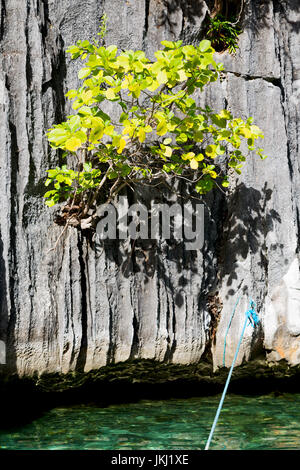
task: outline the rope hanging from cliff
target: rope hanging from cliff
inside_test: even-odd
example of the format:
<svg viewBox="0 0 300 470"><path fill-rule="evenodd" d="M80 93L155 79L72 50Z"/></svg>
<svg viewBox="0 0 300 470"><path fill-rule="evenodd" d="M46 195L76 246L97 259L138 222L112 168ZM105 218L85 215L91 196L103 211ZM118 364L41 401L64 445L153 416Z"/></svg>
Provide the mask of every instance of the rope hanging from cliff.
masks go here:
<svg viewBox="0 0 300 470"><path fill-rule="evenodd" d="M224 401L229 384L233 370L238 354L247 325L250 324L253 328L259 323L259 319L255 310L257 304L250 298L249 307L245 314L246 316L242 331L236 350L228 376L226 382L220 402L218 407L212 427L204 450L208 450L217 424L218 420Z"/></svg>

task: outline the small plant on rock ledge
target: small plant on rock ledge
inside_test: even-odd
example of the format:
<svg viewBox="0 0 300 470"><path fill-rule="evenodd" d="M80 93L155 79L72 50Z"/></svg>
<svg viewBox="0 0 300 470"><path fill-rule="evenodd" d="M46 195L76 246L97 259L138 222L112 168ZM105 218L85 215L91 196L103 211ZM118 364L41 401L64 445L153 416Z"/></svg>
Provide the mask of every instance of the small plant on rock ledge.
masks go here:
<svg viewBox="0 0 300 470"><path fill-rule="evenodd" d="M230 21L221 15L218 15L209 19L209 23L206 35L211 40L212 44L216 51L221 52L228 50L231 55L235 53L238 47L238 37L242 32L241 28L238 27L234 20Z"/></svg>
<svg viewBox="0 0 300 470"><path fill-rule="evenodd" d="M209 40L202 40L198 47L180 42L162 41L163 49L155 52L156 61L151 62L142 51L127 50L119 53L116 46L103 47L96 41L79 41L68 49L72 59L80 58L86 62L77 75L82 82L80 88L70 90L66 95L73 103L74 114L68 117L66 121L53 126L47 134L51 146L55 149L62 149L69 164L48 170L46 204L50 207L58 203L65 204L58 219L59 223L87 228L91 226L97 203L111 200L126 186L133 188L134 183L156 185L169 181L171 187L176 178L192 183L197 193L204 194L216 187L228 187L228 175L218 168L218 160L221 155L226 160L228 169L232 168L239 174L246 158L255 148L255 141L263 135L260 129L252 123L252 117L245 120L235 117L226 109L216 113L209 107L198 107L194 93L217 79L224 66L214 61L214 50ZM246 144L247 153L240 149L243 139ZM255 152L264 159L263 149L259 148Z"/></svg>

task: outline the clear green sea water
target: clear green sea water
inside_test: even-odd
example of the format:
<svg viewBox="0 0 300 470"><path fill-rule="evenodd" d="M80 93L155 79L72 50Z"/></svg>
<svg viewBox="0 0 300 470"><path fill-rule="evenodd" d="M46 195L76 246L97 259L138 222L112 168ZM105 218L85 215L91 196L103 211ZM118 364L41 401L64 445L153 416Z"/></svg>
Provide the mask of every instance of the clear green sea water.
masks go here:
<svg viewBox="0 0 300 470"><path fill-rule="evenodd" d="M31 423L11 431L0 431L0 448L5 449L25 450L40 449L46 450L74 449L87 450L148 449L181 450L203 449L209 433L219 401L220 395L215 396L180 399L156 400L157 401L143 400L136 403L112 405L104 408L84 405L52 409ZM211 445L212 450L223 450L256 449L260 450L277 449L287 450L292 449L300 450L300 394L284 394L277 396L272 394L261 396L227 395Z"/></svg>

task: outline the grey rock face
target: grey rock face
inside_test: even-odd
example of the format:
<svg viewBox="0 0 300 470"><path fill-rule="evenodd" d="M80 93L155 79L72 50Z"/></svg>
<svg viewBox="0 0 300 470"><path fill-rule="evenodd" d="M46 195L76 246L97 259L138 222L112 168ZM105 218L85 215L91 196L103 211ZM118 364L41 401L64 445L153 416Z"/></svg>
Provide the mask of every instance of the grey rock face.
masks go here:
<svg viewBox="0 0 300 470"><path fill-rule="evenodd" d="M276 362L283 358L291 365L300 364L300 286L298 249L300 192L298 163L299 141L299 6L297 0L279 2L254 0L246 2L244 31L240 38L240 46L235 58L223 52L217 59L224 62L226 71L219 82L211 86L198 100L209 103L216 109L227 107L237 116L252 116L265 133L263 145L269 158L262 163L256 156L248 160L241 177L231 176L232 184L228 197L215 192L206 198L205 247L197 252L186 251L183 244L173 242L151 243L113 242L100 246L73 227L63 233L55 251L51 250L63 230L53 222L56 209L45 208L43 199L45 170L57 164L59 156L48 148L45 131L72 111L64 96L68 89L78 86L77 72L81 64L70 60L64 50L79 39L90 39L96 35L103 11L108 15L107 44L115 44L122 48L143 48L151 57L162 39L197 40L208 7L204 1L80 0L1 0L0 109L0 193L2 208L0 215L0 340L6 344L6 372L23 375L96 369L110 363L140 358L182 364L198 363L206 351L211 350L215 369L222 364L224 336L233 307L239 294L241 300L227 337L226 366L231 362L242 326L250 295L256 301L261 324L258 329L247 328L237 363L262 354L266 361ZM149 202L151 195L143 193L138 198Z"/></svg>

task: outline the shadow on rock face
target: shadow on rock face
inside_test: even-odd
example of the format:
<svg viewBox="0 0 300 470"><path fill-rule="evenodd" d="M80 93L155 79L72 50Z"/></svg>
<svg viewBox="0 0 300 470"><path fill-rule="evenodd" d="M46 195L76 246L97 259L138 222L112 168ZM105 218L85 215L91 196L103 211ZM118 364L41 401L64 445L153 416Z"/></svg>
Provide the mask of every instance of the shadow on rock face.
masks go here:
<svg viewBox="0 0 300 470"><path fill-rule="evenodd" d="M97 240L93 246L97 256L105 255L105 258L116 265L119 273L126 278L139 278L139 282L146 284L155 276L164 283L165 287L174 293L174 301L177 306L182 306L183 302L181 291L188 286L193 276L202 276L203 252L208 250L206 241L201 249L189 249L188 244L198 247L207 238L206 234L208 218L207 213L196 208L196 204L203 206L204 201L200 198L190 199L189 188L185 187L180 188L180 197L170 198L170 192L164 189L159 192L154 189L150 190L146 187L139 187L134 194L128 191L127 196L129 208L136 204L142 204L147 213L142 220L139 214L136 226L137 233L142 233L145 229L148 237L133 238L125 240L115 239ZM153 203L161 208L159 209L154 230L158 230L159 236L153 238L152 214L150 210ZM127 228L134 220L134 216L128 216ZM196 210L199 215L197 220L195 216ZM166 231L168 236L164 237Z"/></svg>
<svg viewBox="0 0 300 470"><path fill-rule="evenodd" d="M162 240L151 239L111 240L103 240L94 243L94 250L100 255L105 254L106 258L117 266L117 271L126 278L133 277L134 281L138 277L140 283L147 284L156 275L173 295L174 304L181 308L183 302L183 291L193 292L191 284L200 280L198 296L198 301L205 301L206 296L217 288L218 279L227 276L227 284L229 288L237 278L236 269L236 260L245 260L249 254L260 253L260 260L258 264L263 270L267 269L265 238L268 233L274 230L274 221L281 222L279 214L273 209L268 209L268 204L272 195L272 190L268 188L266 183L262 191L246 186L241 182L232 195L225 196L219 192L213 191L202 199L195 200L188 218L192 223L195 230L195 224L191 214L195 209L195 203L204 204L204 242L201 249L187 250L186 240L173 238ZM184 199L168 200L166 193L156 197L148 190L135 193L129 204L139 201L149 208L152 201L167 203L171 206L174 202L183 207L189 195L189 189L182 186L179 190ZM173 237L174 219L170 218L171 233ZM229 289L228 295L235 295L234 289ZM183 217L183 224L188 225L187 219Z"/></svg>
<svg viewBox="0 0 300 470"><path fill-rule="evenodd" d="M252 254L260 253L260 261L258 264L264 271L267 267L268 260L264 254L266 249L265 244L266 235L274 229L274 221L281 222L280 214L274 209L267 209L267 204L270 200L272 195L272 190L267 187L267 182L261 192L253 188L248 188L243 184L239 184L234 192L227 202L227 214L223 230L223 240L221 244L220 256L221 276L229 275L227 282L228 287L233 284L233 280L237 278L235 267L237 259L241 260L245 260L250 252Z"/></svg>
<svg viewBox="0 0 300 470"><path fill-rule="evenodd" d="M299 33L300 27L299 21L291 21L288 17L288 12L300 13L299 0L294 0L278 1L274 2L273 0L254 0L252 4L252 11L250 16L249 14L245 20L245 24L253 33L257 35L262 29L269 28L273 27L272 21L273 13L279 13L288 23L292 29L295 33Z"/></svg>
<svg viewBox="0 0 300 470"><path fill-rule="evenodd" d="M181 9L184 17L190 24L195 24L195 18L202 16L206 8L206 3L202 0L166 0L157 2L161 7L160 12L157 18L157 25L160 26L168 25L171 30L175 25L170 22L170 18L173 13Z"/></svg>

